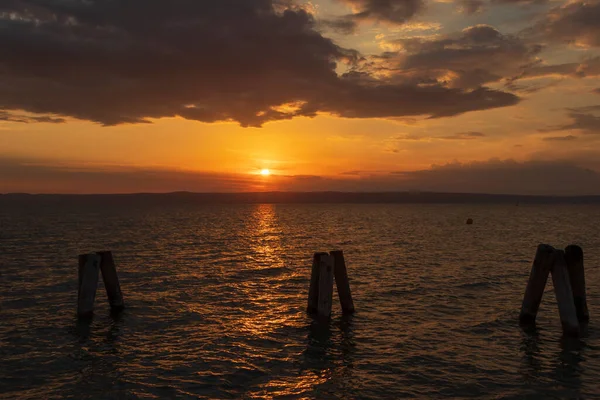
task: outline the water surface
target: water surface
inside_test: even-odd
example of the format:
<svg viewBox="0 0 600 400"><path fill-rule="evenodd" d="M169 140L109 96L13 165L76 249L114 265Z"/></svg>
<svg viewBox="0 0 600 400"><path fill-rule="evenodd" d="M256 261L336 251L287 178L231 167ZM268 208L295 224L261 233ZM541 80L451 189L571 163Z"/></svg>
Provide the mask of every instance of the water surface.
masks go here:
<svg viewBox="0 0 600 400"><path fill-rule="evenodd" d="M124 206L118 202L92 203L83 199L69 202L5 203L0 211L0 399L73 398L409 398L593 398L600 395L600 326L597 322L600 308L599 206L587 205L333 205L202 205L184 204ZM516 320L536 245L541 242L561 247L574 243L584 247L591 323L581 338L563 338L550 279L535 329L523 331ZM336 298L330 323L318 323L305 313L312 253L344 249L357 313L343 317ZM111 317L102 285L96 298L96 314L91 323L77 322L75 314L77 287L77 254L100 250L113 250L127 307L121 315ZM466 218L474 218L475 225L465 225Z"/></svg>

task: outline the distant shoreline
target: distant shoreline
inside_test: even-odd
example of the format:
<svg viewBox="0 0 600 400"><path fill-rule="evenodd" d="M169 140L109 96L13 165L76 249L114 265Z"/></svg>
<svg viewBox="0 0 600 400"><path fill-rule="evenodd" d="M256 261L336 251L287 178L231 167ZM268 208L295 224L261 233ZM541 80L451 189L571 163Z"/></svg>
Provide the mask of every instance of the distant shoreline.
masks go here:
<svg viewBox="0 0 600 400"><path fill-rule="evenodd" d="M169 193L97 194L37 194L15 193L0 194L0 202L11 202L15 201L27 203L40 201L59 202L82 201L116 201L120 202L141 201L164 203L238 204L292 204L296 203L305 204L315 204L319 203L336 204L350 203L355 204L459 204L463 203L494 204L600 204L600 195L578 196L557 196L535 195L459 193L424 192L258 192L212 193L173 192Z"/></svg>

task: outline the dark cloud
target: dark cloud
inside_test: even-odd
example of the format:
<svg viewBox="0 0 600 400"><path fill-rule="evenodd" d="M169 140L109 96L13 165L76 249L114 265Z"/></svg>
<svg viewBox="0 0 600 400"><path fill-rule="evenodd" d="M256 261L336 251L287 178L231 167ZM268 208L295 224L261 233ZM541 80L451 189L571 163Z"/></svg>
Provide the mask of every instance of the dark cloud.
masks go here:
<svg viewBox="0 0 600 400"><path fill-rule="evenodd" d="M525 84L519 84L515 83L517 78L515 80L511 81L505 85L505 89L513 92L529 94L538 92L544 89L558 85L562 81L559 79L547 82L543 82L541 83L537 82L532 84L531 83Z"/></svg>
<svg viewBox="0 0 600 400"><path fill-rule="evenodd" d="M574 1L568 2L563 5L550 10L546 16L529 31L529 33L542 40L550 42L561 43L566 43L584 47L595 47L600 46L600 4L600 0L586 0L584 1Z"/></svg>
<svg viewBox="0 0 600 400"><path fill-rule="evenodd" d="M539 132L565 131L578 130L587 134L600 134L600 116L596 115L600 112L600 105L593 105L595 106L590 106L566 109L568 110L567 115L571 121L569 123L552 127L540 129Z"/></svg>
<svg viewBox="0 0 600 400"><path fill-rule="evenodd" d="M575 112L572 112L568 114L572 121L571 123L559 127L555 130L580 130L586 133L591 133L596 134L600 133L600 117L592 114L579 113Z"/></svg>
<svg viewBox="0 0 600 400"><path fill-rule="evenodd" d="M600 57L589 57L580 62L557 64L545 64L540 60L523 69L522 73L518 76L516 76L505 85L505 90L509 90L513 92L529 93L533 93L546 88L558 85L564 78L587 78L600 76ZM545 78L552 78L552 80L544 79ZM533 83L526 81L533 81Z"/></svg>
<svg viewBox="0 0 600 400"><path fill-rule="evenodd" d="M490 161L467 163L454 163L436 166L426 170L410 171L399 171L393 174L381 175L374 174L342 179L320 177L299 182L292 179L282 183L280 189L294 191L423 191L458 193L519 194L534 195L600 195L600 174L592 170L582 168L568 161L537 161L519 162L512 160L488 160Z"/></svg>
<svg viewBox="0 0 600 400"><path fill-rule="evenodd" d="M492 4L516 5L542 5L546 4L550 1L548 0L491 0Z"/></svg>
<svg viewBox="0 0 600 400"><path fill-rule="evenodd" d="M440 36L433 38L412 38L389 41L388 44L399 47L399 51L385 53L357 64L362 68L361 72L386 74L393 77L399 82L410 82L425 86L431 84L455 88L474 88L494 83L504 83L504 90L516 93L532 93L558 84L564 77L579 78L600 76L600 57L587 57L578 62L559 64L546 64L541 57L543 46L523 36L506 35L489 25L477 25L465 29L459 33ZM533 80L547 77L558 78L553 80Z"/></svg>
<svg viewBox="0 0 600 400"><path fill-rule="evenodd" d="M449 140L470 140L484 137L487 136L483 133L479 132L465 132L461 133L457 133L452 135L443 136L439 137L440 139Z"/></svg>
<svg viewBox="0 0 600 400"><path fill-rule="evenodd" d="M0 157L0 193L19 192L42 193L123 193L187 191L208 192L233 192L253 190L262 190L260 183L248 176L228 174L187 172L163 169L115 167L95 167L60 165L50 161L38 160L29 160Z"/></svg>
<svg viewBox="0 0 600 400"><path fill-rule="evenodd" d="M0 121L14 122L25 123L62 123L66 122L64 118L58 118L50 116L31 116L25 115L21 113L13 113L0 110Z"/></svg>
<svg viewBox="0 0 600 400"><path fill-rule="evenodd" d="M493 160L482 162L448 164L417 171L400 171L392 174L369 171L354 171L335 177L305 175L301 176L272 176L265 180L254 176L238 174L215 174L139 168L117 168L58 166L48 162L0 158L0 192L71 193L114 193L186 191L209 192L269 191L273 190L286 191L425 191L467 193L562 195L600 194L600 176L597 172L579 167L570 162L544 161L517 162L512 160Z"/></svg>
<svg viewBox="0 0 600 400"><path fill-rule="evenodd" d="M433 169L406 173L401 171L399 175L412 181L411 186L424 191L473 192L500 194L559 195L577 195L600 194L600 174L594 171L580 167L568 161L537 161L519 162L512 160L491 160L486 162L460 163L453 163L440 166L434 166Z"/></svg>
<svg viewBox="0 0 600 400"><path fill-rule="evenodd" d="M351 75L340 76L335 72L339 63L354 63L361 58L357 52L342 48L318 32L312 14L301 8L288 8L280 1L275 8L271 0L221 0L207 1L185 0L111 0L97 1L4 0L0 5L0 109L56 114L94 121L107 125L144 122L151 118L177 116L207 122L232 120L246 126L259 126L265 122L303 116L313 117L320 111L353 118L413 116L417 115L444 116L516 104L519 98L511 94L482 88L475 90L448 89L442 85L423 87L416 84L399 83L365 74L359 78Z"/></svg>
<svg viewBox="0 0 600 400"><path fill-rule="evenodd" d="M578 138L577 136L569 135L567 136L560 136L546 137L542 139L545 141L556 141L560 142L577 140Z"/></svg>
<svg viewBox="0 0 600 400"><path fill-rule="evenodd" d="M531 159L546 162L550 162L557 159L568 160L572 163L580 167L593 170L600 173L600 152L596 146L590 146L593 142L598 140L598 137L587 135L579 135L577 141L579 142L573 142L573 145L540 147L532 146L529 155Z"/></svg>
<svg viewBox="0 0 600 400"><path fill-rule="evenodd" d="M579 78L600 76L600 57L590 57L580 62L549 65L536 64L526 69L520 77L523 78L530 78L552 76L565 76Z"/></svg>
<svg viewBox="0 0 600 400"><path fill-rule="evenodd" d="M351 6L356 11L350 17L359 20L371 20L388 22L393 23L404 23L426 7L424 0L339 0Z"/></svg>
<svg viewBox="0 0 600 400"><path fill-rule="evenodd" d="M439 37L433 40L418 38L396 40L392 42L403 50L396 53L387 53L382 56L380 63L394 73L397 79L408 81L415 81L421 84L430 83L457 88L475 88L485 84L513 78L521 74L525 68L536 62L536 57L542 49L538 46L530 45L516 37L504 35L494 28L486 25L477 25L466 29L458 34Z"/></svg>
<svg viewBox="0 0 600 400"><path fill-rule="evenodd" d="M522 77L540 77L556 75L559 76L578 76L577 72L578 72L580 65L579 63L564 63L566 64L544 65L536 65L529 68L523 73Z"/></svg>
<svg viewBox="0 0 600 400"><path fill-rule="evenodd" d="M322 19L318 21L319 27L325 30L330 30L338 33L345 34L350 34L355 33L358 27L356 20L350 17L340 17L342 18L328 19Z"/></svg>
<svg viewBox="0 0 600 400"><path fill-rule="evenodd" d="M487 136L483 133L479 132L462 132L460 133L455 133L450 135L438 136L421 135L413 134L401 136L396 138L397 140L406 141L419 141L442 140L470 140L477 139Z"/></svg>
<svg viewBox="0 0 600 400"><path fill-rule="evenodd" d="M482 0L459 0L457 4L460 11L465 14L470 15L476 14L482 12L486 3Z"/></svg>
<svg viewBox="0 0 600 400"><path fill-rule="evenodd" d="M593 113L600 112L600 105L592 105L588 106L583 106L579 107L567 108L567 110L574 112L578 112L587 113L591 112Z"/></svg>

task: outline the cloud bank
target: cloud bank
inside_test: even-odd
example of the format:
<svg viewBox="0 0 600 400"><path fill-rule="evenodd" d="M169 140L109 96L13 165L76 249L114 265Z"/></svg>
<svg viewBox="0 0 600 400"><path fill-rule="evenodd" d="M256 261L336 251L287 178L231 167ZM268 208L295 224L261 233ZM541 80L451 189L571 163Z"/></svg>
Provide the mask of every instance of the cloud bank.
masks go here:
<svg viewBox="0 0 600 400"><path fill-rule="evenodd" d="M235 121L244 126L260 126L266 122L327 113L349 118L383 118L421 115L437 117L450 116L472 111L514 105L519 99L513 94L476 86L491 80L482 72L467 83L452 86L436 83L401 82L364 72L360 74L339 74L336 69L342 65L352 66L362 57L358 52L340 46L317 31L314 17L307 9L293 6L290 2L263 0L102 0L81 1L77 0L3 0L0 7L0 111L23 110L28 112L73 117L109 125L146 122L151 118L179 116L204 122ZM357 10L356 18L385 19L400 22L410 17L421 8L421 2L410 0L402 1L348 0ZM502 56L526 57L527 49L518 49ZM409 64L418 69L428 61L413 57ZM449 55L456 58L453 65L467 61L461 56Z"/></svg>
<svg viewBox="0 0 600 400"><path fill-rule="evenodd" d="M184 191L205 192L284 191L334 191L363 192L424 191L458 193L516 194L535 195L600 195L600 174L593 170L582 168L571 162L547 161L518 162L511 160L491 160L484 162L462 163L451 163L417 171L400 171L392 173L371 173L367 171L351 171L335 176L272 176L266 179L248 174L225 174L138 168L102 168L96 167L58 166L39 161L0 158L0 193L15 192L54 193L115 193Z"/></svg>
<svg viewBox="0 0 600 400"><path fill-rule="evenodd" d="M554 8L532 29L532 33L536 34L538 38L547 42L556 43L569 44L581 47L596 47L600 46L600 10L600 0L586 0L584 1L570 1L558 7Z"/></svg>
<svg viewBox="0 0 600 400"><path fill-rule="evenodd" d="M548 128L540 129L541 132L564 131L568 131L575 130L585 134L600 134L600 105L593 105L595 106L590 106L574 108L567 108L568 112L567 115L570 120L569 123Z"/></svg>
<svg viewBox="0 0 600 400"><path fill-rule="evenodd" d="M397 24L404 23L410 19L425 8L425 2L422 0L340 0L352 7L355 12L350 17L357 20L367 20L382 21Z"/></svg>
<svg viewBox="0 0 600 400"><path fill-rule="evenodd" d="M488 84L518 77L527 67L536 63L542 47L533 45L518 37L503 34L493 27L486 25L477 25L465 29L457 34L445 35L434 38L406 38L389 41L390 45L397 47L399 51L389 52L378 59L376 63L367 66L366 71L379 68L384 70L402 82L417 82L421 84L427 83L451 88L472 89Z"/></svg>

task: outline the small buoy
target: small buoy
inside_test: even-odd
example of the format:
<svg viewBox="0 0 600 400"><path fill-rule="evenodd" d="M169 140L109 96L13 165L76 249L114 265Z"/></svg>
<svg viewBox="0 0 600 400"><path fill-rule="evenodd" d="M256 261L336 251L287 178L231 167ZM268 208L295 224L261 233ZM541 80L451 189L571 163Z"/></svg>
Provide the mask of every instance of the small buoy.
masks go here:
<svg viewBox="0 0 600 400"><path fill-rule="evenodd" d="M468 220L467 218L467 222L466 220L467 225L472 225L474 223L473 219L469 218Z"/></svg>

